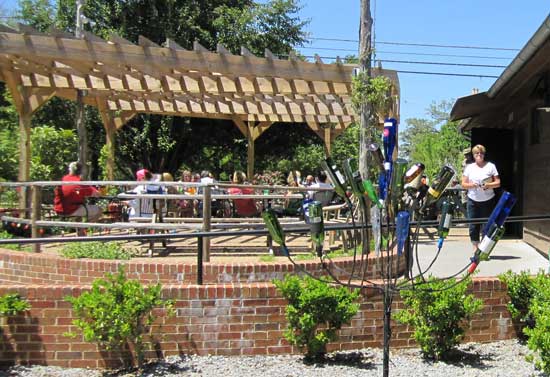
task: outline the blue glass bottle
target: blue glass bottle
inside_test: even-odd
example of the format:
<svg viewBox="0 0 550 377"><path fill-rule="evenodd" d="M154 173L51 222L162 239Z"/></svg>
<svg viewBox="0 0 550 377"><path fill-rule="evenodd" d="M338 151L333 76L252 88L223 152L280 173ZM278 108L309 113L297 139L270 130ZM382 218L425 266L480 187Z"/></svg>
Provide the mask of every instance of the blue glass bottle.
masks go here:
<svg viewBox="0 0 550 377"><path fill-rule="evenodd" d="M407 239L409 233L410 215L408 211L399 211L396 218L396 228L397 246L397 250L398 256L401 256L403 252L405 243Z"/></svg>

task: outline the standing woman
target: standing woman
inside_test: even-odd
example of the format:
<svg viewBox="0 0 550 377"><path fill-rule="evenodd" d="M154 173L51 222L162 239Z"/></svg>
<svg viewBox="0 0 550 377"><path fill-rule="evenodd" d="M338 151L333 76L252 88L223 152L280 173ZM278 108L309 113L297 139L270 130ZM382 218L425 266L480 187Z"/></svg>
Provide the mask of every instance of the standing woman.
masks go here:
<svg viewBox="0 0 550 377"><path fill-rule="evenodd" d="M462 178L462 187L468 190L467 195L467 211L469 219L480 218L486 218L490 216L496 202L494 189L500 187L500 178L496 166L492 163L485 160L486 150L484 146L478 144L472 148L472 154L474 159L473 163L468 164L464 170ZM480 234L481 224L469 224L469 235L475 251L477 247L480 239Z"/></svg>

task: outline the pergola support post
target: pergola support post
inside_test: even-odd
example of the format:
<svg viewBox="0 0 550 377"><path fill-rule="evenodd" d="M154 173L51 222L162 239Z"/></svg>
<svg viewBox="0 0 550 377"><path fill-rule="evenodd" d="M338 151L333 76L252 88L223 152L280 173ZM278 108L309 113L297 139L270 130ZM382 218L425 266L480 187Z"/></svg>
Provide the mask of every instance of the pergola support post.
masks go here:
<svg viewBox="0 0 550 377"><path fill-rule="evenodd" d="M235 117L233 120L235 124L239 129L243 135L247 138L247 176L250 180L254 175L255 153L255 140L273 124L273 122L268 122L268 121L256 123L250 121L246 122L240 118Z"/></svg>
<svg viewBox="0 0 550 377"><path fill-rule="evenodd" d="M31 131L31 125L32 113L19 113L19 146L20 154L18 176L18 182L25 182L30 180L31 143L30 141ZM29 198L28 187L24 186L21 186L19 196L19 209L23 210L27 218L27 210L30 208L29 203Z"/></svg>
<svg viewBox="0 0 550 377"><path fill-rule="evenodd" d="M330 125L327 125L324 129L324 137L323 139L324 143L325 153L327 157L331 155L331 141L332 143L331 136L331 130Z"/></svg>
<svg viewBox="0 0 550 377"><path fill-rule="evenodd" d="M253 131L249 123L247 131L247 176L250 181L253 177L254 175L255 151L255 140L253 136Z"/></svg>
<svg viewBox="0 0 550 377"><path fill-rule="evenodd" d="M31 144L30 135L31 137L31 128L32 114L36 111L55 94L55 91L46 89L32 89L24 87L18 80L17 76L12 71L2 70L1 73L13 98L15 106L19 116L19 148L20 152L19 159L18 182L25 182L30 180ZM30 197L28 187L21 187L18 201L19 209L23 211L26 218L30 216L29 207L30 209Z"/></svg>
<svg viewBox="0 0 550 377"><path fill-rule="evenodd" d="M115 168L116 133L117 130L136 115L136 113L124 113L119 116L115 116L112 111L108 110L106 104L98 103L97 107L99 108L102 121L105 130L106 136L107 159L106 164L106 176L107 180L111 181L115 180L114 174Z"/></svg>

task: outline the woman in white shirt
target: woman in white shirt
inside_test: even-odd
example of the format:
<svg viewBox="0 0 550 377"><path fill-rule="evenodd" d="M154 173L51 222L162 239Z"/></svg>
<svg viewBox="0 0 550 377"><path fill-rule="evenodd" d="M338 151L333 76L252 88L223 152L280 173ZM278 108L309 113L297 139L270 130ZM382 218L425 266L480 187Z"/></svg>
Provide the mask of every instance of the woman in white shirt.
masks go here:
<svg viewBox="0 0 550 377"><path fill-rule="evenodd" d="M474 158L474 162L467 165L463 172L462 181L462 187L468 190L467 195L467 211L469 219L478 218L485 218L489 217L496 203L494 189L500 187L500 178L496 166L492 163L485 160L485 156L486 150L484 146L478 144L472 148L472 154ZM481 224L469 224L469 231L470 239L475 250L477 248L480 238L480 234Z"/></svg>

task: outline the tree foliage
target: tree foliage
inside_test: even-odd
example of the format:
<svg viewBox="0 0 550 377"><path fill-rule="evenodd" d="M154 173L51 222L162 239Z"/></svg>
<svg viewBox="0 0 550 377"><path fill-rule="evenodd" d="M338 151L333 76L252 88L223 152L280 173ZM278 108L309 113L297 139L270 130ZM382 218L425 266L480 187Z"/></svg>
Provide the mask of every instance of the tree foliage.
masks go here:
<svg viewBox="0 0 550 377"><path fill-rule="evenodd" d="M443 101L438 104L433 103L428 110L429 119L425 119L413 118L406 121L408 126L404 131L400 133L400 154L404 157L408 158L413 162L423 162L426 166L426 174L431 177L435 176L440 169L445 164L449 164L455 168L457 176L461 176L462 150L469 145L467 141L460 133L458 127L459 123L449 121L449 114L451 102Z"/></svg>

